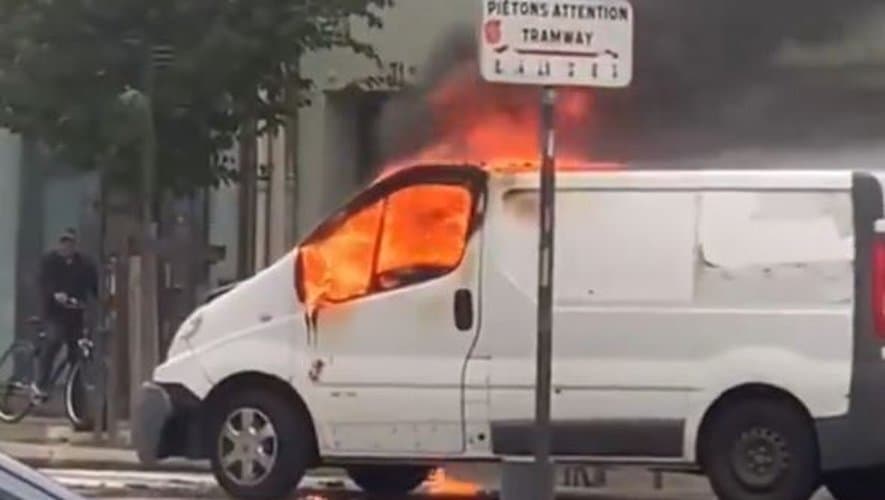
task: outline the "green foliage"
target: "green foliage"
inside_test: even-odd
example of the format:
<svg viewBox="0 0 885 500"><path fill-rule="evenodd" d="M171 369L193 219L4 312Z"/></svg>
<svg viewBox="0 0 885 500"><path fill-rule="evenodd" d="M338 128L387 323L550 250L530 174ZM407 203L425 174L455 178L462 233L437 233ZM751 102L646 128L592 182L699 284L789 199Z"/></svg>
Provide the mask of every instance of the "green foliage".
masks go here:
<svg viewBox="0 0 885 500"><path fill-rule="evenodd" d="M105 168L119 180L138 183L138 153L143 121L120 102L119 96L128 88L141 88L146 80L144 71L153 46L171 46L175 53L170 65L155 69L154 118L157 129L159 181L163 187L183 191L233 180L235 176L222 153L232 146L250 120L275 129L302 104L313 82L299 77L298 63L304 53L341 46L377 61L371 46L353 38L348 31L338 29L347 19L362 19L373 27L381 27L380 11L390 5L393 0L0 0L0 125L45 142L61 159L84 169Z"/></svg>

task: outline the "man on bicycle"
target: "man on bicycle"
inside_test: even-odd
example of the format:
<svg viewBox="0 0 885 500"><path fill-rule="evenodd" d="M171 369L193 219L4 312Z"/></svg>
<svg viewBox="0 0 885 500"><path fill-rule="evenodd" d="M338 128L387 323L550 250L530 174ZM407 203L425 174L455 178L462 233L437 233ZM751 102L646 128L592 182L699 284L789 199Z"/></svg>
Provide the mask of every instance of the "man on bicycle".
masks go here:
<svg viewBox="0 0 885 500"><path fill-rule="evenodd" d="M58 247L50 251L42 258L39 274L39 285L47 329L47 337L38 363L37 378L32 386L32 390L35 400L42 401L47 397L48 385L55 359L62 344L66 344L68 356L76 356L78 351L78 342L83 335L85 306L90 298L97 298L98 290L97 270L91 261L77 250L76 234L73 229L67 229L59 236Z"/></svg>

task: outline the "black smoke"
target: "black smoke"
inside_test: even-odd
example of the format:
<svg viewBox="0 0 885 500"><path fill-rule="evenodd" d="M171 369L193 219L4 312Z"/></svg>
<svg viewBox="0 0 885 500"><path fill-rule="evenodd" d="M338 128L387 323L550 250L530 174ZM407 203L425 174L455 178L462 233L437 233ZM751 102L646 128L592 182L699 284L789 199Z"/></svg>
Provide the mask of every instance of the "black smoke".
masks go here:
<svg viewBox="0 0 885 500"><path fill-rule="evenodd" d="M885 23L880 0L632 0L636 14L634 80L629 90L597 90L593 125L579 132L589 155L598 160L636 160L678 157L748 147L804 149L882 140L885 133L885 78L880 85L874 82L879 63L885 69L885 60L857 60L835 67L795 67L784 64L781 54L788 45L810 49L832 46L863 35L861 30L880 19ZM424 82L392 101L384 111L379 130L380 147L388 159L404 156L435 140L425 96L451 72L476 63L475 27L466 25L444 36L431 58Z"/></svg>
<svg viewBox="0 0 885 500"><path fill-rule="evenodd" d="M459 26L444 35L433 49L423 70L423 81L416 86L408 88L388 102L382 111L377 132L381 153L384 162L394 161L415 152L433 141L435 134L432 124L432 113L426 96L435 88L452 72L467 65L476 64L477 58L477 45L474 28L470 26ZM481 84L478 73L476 77L477 84Z"/></svg>

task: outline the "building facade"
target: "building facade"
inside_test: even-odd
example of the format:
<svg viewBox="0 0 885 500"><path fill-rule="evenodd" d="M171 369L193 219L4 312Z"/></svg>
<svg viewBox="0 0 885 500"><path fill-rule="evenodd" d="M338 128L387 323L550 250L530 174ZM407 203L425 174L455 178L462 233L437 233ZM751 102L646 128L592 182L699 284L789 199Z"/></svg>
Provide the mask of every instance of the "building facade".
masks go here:
<svg viewBox="0 0 885 500"><path fill-rule="evenodd" d="M373 30L354 22L350 27L355 37L373 44L384 64L379 75L394 85L369 89L354 88L354 82L379 74L379 69L374 62L345 50L322 51L305 57L302 63L302 74L314 81L316 88L309 107L303 108L299 116L297 128L294 217L295 235L302 236L351 194L375 175L377 166L373 164L377 151L372 139L378 114L387 98L399 86L418 82L424 75L432 53L443 37L459 27L472 26L480 16L481 3L474 0L403 0L383 13L385 29Z"/></svg>
<svg viewBox="0 0 885 500"><path fill-rule="evenodd" d="M17 236L20 224L19 217L19 190L21 174L21 143L18 138L3 131L0 135L0 328L4 332L13 332L15 327L16 302ZM4 348L12 338L9 334L0 337L0 348Z"/></svg>
<svg viewBox="0 0 885 500"><path fill-rule="evenodd" d="M42 149L34 143L6 131L0 131L0 347L7 345L24 327L24 318L40 314L40 303L37 285L37 274L41 255L55 244L57 236L66 228L73 228L79 233L82 251L94 259L99 259L100 209L100 187L97 175L66 168L51 161Z"/></svg>
<svg viewBox="0 0 885 500"><path fill-rule="evenodd" d="M211 283L216 285L237 277L237 257L246 257L256 270L265 267L287 252L319 222L378 173L378 146L375 135L378 118L387 100L401 89L422 79L432 53L442 38L456 29L474 25L480 14L481 3L472 0L405 0L382 12L384 29L370 29L362 23L352 22L348 28L357 39L371 43L383 62L381 69L371 60L342 49L320 51L305 56L301 63L301 74L314 82L315 89L310 96L310 105L302 108L286 130L272 137L261 137L256 149L258 165L262 167L256 183L254 198L244 197L239 186L224 187L214 190L210 196L209 241L226 248L225 258L213 267ZM234 221L244 208L254 212L254 227L243 227ZM369 77L380 78L380 83L370 87L358 85ZM248 241L246 256L240 255L244 241ZM243 239L243 230L250 234Z"/></svg>

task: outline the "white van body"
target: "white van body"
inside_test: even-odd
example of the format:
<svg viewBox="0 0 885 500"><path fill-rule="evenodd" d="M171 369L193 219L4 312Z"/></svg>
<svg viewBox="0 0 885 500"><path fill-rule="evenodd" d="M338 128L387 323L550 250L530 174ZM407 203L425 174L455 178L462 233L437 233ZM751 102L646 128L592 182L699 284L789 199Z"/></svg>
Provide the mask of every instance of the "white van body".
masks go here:
<svg viewBox="0 0 885 500"><path fill-rule="evenodd" d="M870 396L885 388L881 340L873 330L869 260L875 225L883 210L880 182L872 175L835 170L624 171L562 171L557 180L552 402L553 450L557 462L612 462L696 468L705 419L718 402L761 391L793 401L812 420L822 471L885 464L883 420L885 409ZM417 167L390 175L362 194L400 189L465 172L475 184L471 229L458 265L430 279L340 302L308 308L297 290L299 250L193 313L182 326L147 392L161 393L144 406L135 436L145 461L172 456L211 456L196 428L218 388L252 384L287 388L314 430L318 464L497 462L531 455L533 442L538 224L538 174L529 172L491 172L469 167ZM351 203L336 218L355 212Z"/></svg>

